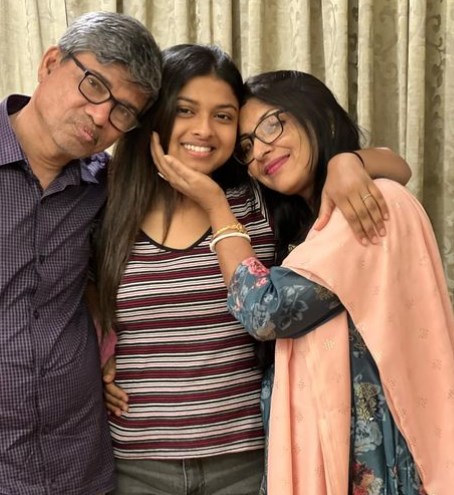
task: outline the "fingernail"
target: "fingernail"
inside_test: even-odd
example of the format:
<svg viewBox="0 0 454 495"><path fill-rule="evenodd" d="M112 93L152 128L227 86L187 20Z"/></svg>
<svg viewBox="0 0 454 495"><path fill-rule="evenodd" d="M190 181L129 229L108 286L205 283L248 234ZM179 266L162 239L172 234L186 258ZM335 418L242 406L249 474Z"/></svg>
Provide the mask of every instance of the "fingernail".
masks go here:
<svg viewBox="0 0 454 495"><path fill-rule="evenodd" d="M381 237L382 236L385 236L386 234L386 230L384 229L380 229L379 233Z"/></svg>
<svg viewBox="0 0 454 495"><path fill-rule="evenodd" d="M385 220L388 220L389 218L389 214L387 213L386 212L383 216Z"/></svg>
<svg viewBox="0 0 454 495"><path fill-rule="evenodd" d="M368 244L368 242L367 238L362 238L361 240L361 244L365 246L369 245Z"/></svg>
<svg viewBox="0 0 454 495"><path fill-rule="evenodd" d="M372 239L372 243L376 244L377 242L378 244L378 238L377 236L373 236Z"/></svg>

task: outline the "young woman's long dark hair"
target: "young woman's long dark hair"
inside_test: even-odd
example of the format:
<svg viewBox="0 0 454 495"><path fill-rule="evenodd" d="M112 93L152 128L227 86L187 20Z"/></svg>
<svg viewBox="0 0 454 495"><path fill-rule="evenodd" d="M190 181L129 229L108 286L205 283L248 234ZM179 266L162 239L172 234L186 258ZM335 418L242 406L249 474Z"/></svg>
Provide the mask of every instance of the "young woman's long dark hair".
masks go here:
<svg viewBox="0 0 454 495"><path fill-rule="evenodd" d="M244 87L241 75L230 57L218 47L188 44L181 44L163 51L163 66L162 85L158 100L141 118L141 126L124 135L117 144L109 167L108 190L108 198L98 238L98 247L97 270L100 316L103 329L107 330L114 324L117 292L127 261L143 220L148 211L165 198L165 232L168 231L172 215L181 196L165 181L159 177L150 153L150 135L154 129L159 135L163 149L167 150L175 119L177 107L177 97L184 86L195 77L213 75L229 85L241 105ZM213 174L213 178L224 188L232 187L248 180L246 170L231 159Z"/></svg>
<svg viewBox="0 0 454 495"><path fill-rule="evenodd" d="M273 222L277 243L277 264L288 254L289 245L303 242L319 211L322 191L326 178L328 161L335 155L341 152L357 150L360 146L360 133L357 126L347 113L339 104L333 94L322 82L312 75L303 72L282 70L260 74L247 80L245 101L253 97L284 110L294 117L307 134L312 150L312 166L315 170L313 196L310 206L301 196L287 196L261 186L265 200Z"/></svg>

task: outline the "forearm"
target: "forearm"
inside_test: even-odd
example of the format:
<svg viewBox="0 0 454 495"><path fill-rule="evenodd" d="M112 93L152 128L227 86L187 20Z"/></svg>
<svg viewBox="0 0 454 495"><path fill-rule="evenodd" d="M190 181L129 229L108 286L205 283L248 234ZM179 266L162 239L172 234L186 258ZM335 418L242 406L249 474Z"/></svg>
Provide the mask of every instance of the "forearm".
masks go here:
<svg viewBox="0 0 454 495"><path fill-rule="evenodd" d="M412 172L407 162L401 157L393 152L390 148L382 148L372 148L357 150L356 152L360 155L363 160L365 168L369 175L373 178L387 178L395 181L405 186L411 177Z"/></svg>
<svg viewBox="0 0 454 495"><path fill-rule="evenodd" d="M226 285L230 283L231 278L239 264L245 259L256 255L249 241L243 237L231 237L225 238L216 243L214 249L217 255L221 271ZM232 211L227 199L224 197L220 197L215 207L211 208L208 212L209 217L213 233L230 225L239 223Z"/></svg>
<svg viewBox="0 0 454 495"><path fill-rule="evenodd" d="M327 224L336 205L349 223L357 238L362 244L367 245L369 241L373 243L378 242L378 238L386 235L386 229L384 221L388 219L388 207L380 191L374 183L373 179L383 177L405 185L411 176L411 171L407 163L400 157L387 148L372 148L346 152L342 152L332 157L328 163L326 181L322 193L322 200L318 218L314 227L317 231L323 229Z"/></svg>
<svg viewBox="0 0 454 495"><path fill-rule="evenodd" d="M273 340L277 338L297 338L313 330L343 310L341 303L335 294L313 282L284 267L274 267L269 270L265 267L255 258L251 258L244 261L236 270L229 287L228 298L228 306L230 311L242 324L251 335L258 340Z"/></svg>

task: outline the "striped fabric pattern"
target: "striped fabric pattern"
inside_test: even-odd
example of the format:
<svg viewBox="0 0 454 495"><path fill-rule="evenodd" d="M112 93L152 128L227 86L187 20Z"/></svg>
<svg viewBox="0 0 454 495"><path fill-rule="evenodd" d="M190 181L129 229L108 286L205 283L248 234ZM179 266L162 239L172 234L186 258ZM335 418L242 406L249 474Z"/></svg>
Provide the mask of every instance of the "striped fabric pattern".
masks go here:
<svg viewBox="0 0 454 495"><path fill-rule="evenodd" d="M119 337L117 348L117 382L130 396L130 411L124 417L111 419L111 430L116 456L125 459L178 459L202 457L263 448L263 431L259 406L261 379L261 372L255 365L253 341L237 321L228 313L226 303L227 292L219 268L216 256L208 250L211 232L207 233L190 248L183 250L169 249L155 243L142 233L136 243L126 269L118 295ZM228 192L229 201L239 221L247 227L258 255L268 265L272 263L274 249L273 236L258 191L242 187Z"/></svg>

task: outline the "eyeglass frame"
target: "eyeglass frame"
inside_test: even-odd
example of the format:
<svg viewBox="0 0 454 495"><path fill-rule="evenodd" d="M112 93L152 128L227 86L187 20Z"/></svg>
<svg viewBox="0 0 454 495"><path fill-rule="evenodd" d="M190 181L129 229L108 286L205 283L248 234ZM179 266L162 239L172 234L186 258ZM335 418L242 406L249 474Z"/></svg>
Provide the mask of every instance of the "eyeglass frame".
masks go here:
<svg viewBox="0 0 454 495"><path fill-rule="evenodd" d="M254 140L257 139L261 142L265 144L270 144L274 143L277 139L281 137L284 131L284 124L278 116L283 113L288 113L284 110L278 109L267 114L261 118L257 124L252 132L241 137L239 139L237 147L237 150L234 155L237 161L243 165L248 166L254 160L254 156L247 162L241 159L242 152L241 149L241 141L249 140L252 146L252 150L254 147ZM256 132L257 130L265 120L269 119L271 117L276 117L281 129L277 136L273 137L272 141L266 141L257 135Z"/></svg>
<svg viewBox="0 0 454 495"><path fill-rule="evenodd" d="M69 53L68 57L74 62L76 66L82 70L84 74L78 85L78 89L81 95L89 102L96 105L104 103L112 99L114 103L109 113L109 123L118 131L124 133L128 132L140 126L140 123L138 119L140 113L136 114L127 106L116 99L104 81L98 75L94 73L78 60L73 53ZM88 77L94 77L105 90L108 97L100 101L94 101L87 97L85 93L82 91L81 87L83 83ZM124 130L120 128L111 120L112 113L118 106L125 109L134 116L134 121L133 125Z"/></svg>

